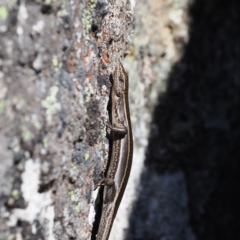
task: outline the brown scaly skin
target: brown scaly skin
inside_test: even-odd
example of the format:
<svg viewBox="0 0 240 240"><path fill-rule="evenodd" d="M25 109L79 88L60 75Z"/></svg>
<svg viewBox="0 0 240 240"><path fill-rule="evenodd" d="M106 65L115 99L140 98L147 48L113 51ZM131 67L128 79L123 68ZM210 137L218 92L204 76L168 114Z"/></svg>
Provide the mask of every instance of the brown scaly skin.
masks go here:
<svg viewBox="0 0 240 240"><path fill-rule="evenodd" d="M130 173L132 163L133 147L132 133L128 99L128 76L120 62L113 75L113 84L111 93L112 109L112 116L110 129L111 129L113 137L112 146L112 152L110 162L107 171L106 178L101 181L104 186L102 213L96 240L107 240L109 237L113 223L115 217L123 195L127 184Z"/></svg>

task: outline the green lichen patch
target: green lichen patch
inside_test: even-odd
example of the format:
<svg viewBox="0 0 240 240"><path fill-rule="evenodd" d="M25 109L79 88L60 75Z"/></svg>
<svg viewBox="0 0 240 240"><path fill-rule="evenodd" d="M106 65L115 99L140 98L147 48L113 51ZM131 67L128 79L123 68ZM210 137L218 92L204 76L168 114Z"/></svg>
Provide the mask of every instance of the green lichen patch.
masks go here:
<svg viewBox="0 0 240 240"><path fill-rule="evenodd" d="M71 191L67 194L70 196L70 200L74 202L77 201L76 195L75 195L74 191Z"/></svg>
<svg viewBox="0 0 240 240"><path fill-rule="evenodd" d="M22 131L21 135L24 141L25 142L29 141L31 139L32 135L31 131L25 126L22 126L21 131L22 129Z"/></svg>
<svg viewBox="0 0 240 240"><path fill-rule="evenodd" d="M42 106L46 109L46 113L48 121L51 121L52 115L58 112L61 108L60 102L59 104L57 101L57 94L59 90L60 89L56 86L52 86L50 89L50 93L49 96L45 97L47 98L41 102Z"/></svg>
<svg viewBox="0 0 240 240"><path fill-rule="evenodd" d="M12 240L17 238L16 237L14 234L10 234L8 237L8 240Z"/></svg>
<svg viewBox="0 0 240 240"><path fill-rule="evenodd" d="M49 5L54 1L51 0L45 0L44 4Z"/></svg>
<svg viewBox="0 0 240 240"><path fill-rule="evenodd" d="M66 8L66 0L62 0L61 8Z"/></svg>
<svg viewBox="0 0 240 240"><path fill-rule="evenodd" d="M91 29L92 17L89 10L85 10L83 16L82 21L84 28L84 36L86 40L90 40L89 31Z"/></svg>
<svg viewBox="0 0 240 240"><path fill-rule="evenodd" d="M90 155L89 153L85 153L84 158L85 156L85 161L87 161L89 159Z"/></svg>
<svg viewBox="0 0 240 240"><path fill-rule="evenodd" d="M95 0L91 0L89 4L90 11L93 12L94 8L95 10L96 5L96 1Z"/></svg>
<svg viewBox="0 0 240 240"><path fill-rule="evenodd" d="M85 100L87 104L90 100L90 96L91 96L90 92L90 88L88 87L86 87L85 90Z"/></svg>
<svg viewBox="0 0 240 240"><path fill-rule="evenodd" d="M73 170L77 170L77 166L76 165L72 163L71 165Z"/></svg>
<svg viewBox="0 0 240 240"><path fill-rule="evenodd" d="M12 194L13 198L16 200L20 199L19 198L19 194L20 196L19 190L15 189L13 189Z"/></svg>
<svg viewBox="0 0 240 240"><path fill-rule="evenodd" d="M42 127L39 121L38 120L34 120L33 123L34 127L38 130L40 130Z"/></svg>
<svg viewBox="0 0 240 240"><path fill-rule="evenodd" d="M95 8L96 4L95 0L91 0L89 3L88 9L84 10L84 12L83 16L82 21L84 28L84 36L86 40L90 40L89 32L91 28L92 22L92 15L93 11Z"/></svg>
<svg viewBox="0 0 240 240"><path fill-rule="evenodd" d="M0 20L6 20L8 16L8 10L6 6L1 6L0 9Z"/></svg>
<svg viewBox="0 0 240 240"><path fill-rule="evenodd" d="M53 56L52 59L52 65L55 67L57 67L59 63L58 58L57 60L57 56Z"/></svg>
<svg viewBox="0 0 240 240"><path fill-rule="evenodd" d="M75 209L79 214L80 210L80 203L79 203L75 206Z"/></svg>
<svg viewBox="0 0 240 240"><path fill-rule="evenodd" d="M107 121L103 120L101 122L101 134L103 138L105 137L106 133L106 122Z"/></svg>
<svg viewBox="0 0 240 240"><path fill-rule="evenodd" d="M48 146L48 141L47 137L44 137L43 140L43 144L44 148L47 148Z"/></svg>

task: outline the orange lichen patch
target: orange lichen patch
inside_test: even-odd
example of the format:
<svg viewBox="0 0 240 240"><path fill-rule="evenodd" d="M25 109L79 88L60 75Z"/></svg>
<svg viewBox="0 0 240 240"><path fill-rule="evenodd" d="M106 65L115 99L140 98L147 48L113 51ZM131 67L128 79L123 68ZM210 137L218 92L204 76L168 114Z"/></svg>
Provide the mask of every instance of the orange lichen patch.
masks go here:
<svg viewBox="0 0 240 240"><path fill-rule="evenodd" d="M83 60L84 60L85 66L88 66L89 62L89 56L85 56Z"/></svg>
<svg viewBox="0 0 240 240"><path fill-rule="evenodd" d="M90 231L88 227L85 227L85 233L89 233Z"/></svg>
<svg viewBox="0 0 240 240"><path fill-rule="evenodd" d="M71 67L71 70L76 70L76 62L74 58L68 58L67 60L67 64L70 69Z"/></svg>
<svg viewBox="0 0 240 240"><path fill-rule="evenodd" d="M87 186L89 186L91 182L90 178L89 176L86 180Z"/></svg>
<svg viewBox="0 0 240 240"><path fill-rule="evenodd" d="M109 59L109 55L108 57L107 49L106 51L104 48L103 53L102 59L104 64L108 63Z"/></svg>
<svg viewBox="0 0 240 240"><path fill-rule="evenodd" d="M88 75L86 76L89 81L93 78L92 77L91 75Z"/></svg>
<svg viewBox="0 0 240 240"><path fill-rule="evenodd" d="M44 71L43 69L43 74L46 78L47 77L49 72L48 71L46 68Z"/></svg>
<svg viewBox="0 0 240 240"><path fill-rule="evenodd" d="M67 62L70 67L75 67L75 61L72 59L68 58Z"/></svg>
<svg viewBox="0 0 240 240"><path fill-rule="evenodd" d="M91 167L87 175L89 177L93 176L92 175L92 169Z"/></svg>

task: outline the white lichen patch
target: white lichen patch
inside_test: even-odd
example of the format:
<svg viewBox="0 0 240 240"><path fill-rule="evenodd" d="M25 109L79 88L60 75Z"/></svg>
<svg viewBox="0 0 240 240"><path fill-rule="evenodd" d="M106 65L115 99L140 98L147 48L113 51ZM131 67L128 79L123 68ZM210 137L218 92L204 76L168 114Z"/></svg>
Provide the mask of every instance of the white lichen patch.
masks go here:
<svg viewBox="0 0 240 240"><path fill-rule="evenodd" d="M96 201L98 195L99 189L98 187L95 191L92 191L92 194L91 199L92 203L90 207L88 218L88 222L90 226L93 226L93 224L95 220L96 211L95 210L94 204Z"/></svg>
<svg viewBox="0 0 240 240"><path fill-rule="evenodd" d="M38 21L35 25L32 26L32 30L40 34L42 34L44 28L45 22L42 20Z"/></svg>
<svg viewBox="0 0 240 240"><path fill-rule="evenodd" d="M28 14L27 9L24 3L21 3L19 8L18 17L17 15L18 19L18 20L20 24L24 24L27 18L28 18Z"/></svg>
<svg viewBox="0 0 240 240"><path fill-rule="evenodd" d="M50 204L52 204L51 193L50 191L42 193L39 193L38 190L40 182L40 173L41 165L39 160L34 160L30 159L25 162L25 170L22 174L22 182L21 189L22 195L27 205L26 209L15 208L12 213L9 219L8 226L12 227L16 226L18 220L25 221L32 225L32 233L35 234L36 232L36 228L34 224L35 220L39 221L45 231L45 239L52 240L54 239L53 233L54 217L54 207Z"/></svg>
<svg viewBox="0 0 240 240"><path fill-rule="evenodd" d="M130 0L131 8L132 12L133 11L136 3L135 4L135 0Z"/></svg>

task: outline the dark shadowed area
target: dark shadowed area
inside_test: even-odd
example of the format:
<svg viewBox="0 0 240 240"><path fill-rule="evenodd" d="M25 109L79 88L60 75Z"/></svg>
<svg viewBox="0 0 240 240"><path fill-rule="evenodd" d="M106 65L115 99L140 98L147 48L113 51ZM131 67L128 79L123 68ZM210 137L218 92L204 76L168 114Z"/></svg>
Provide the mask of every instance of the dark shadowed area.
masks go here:
<svg viewBox="0 0 240 240"><path fill-rule="evenodd" d="M173 69L168 81L168 87L164 95L159 96L158 104L155 108L148 149L146 153L145 170L141 177L140 188L130 220L130 228L127 239L195 240L227 240L240 239L240 193L239 189L240 181L240 47L240 2L236 0L196 0L189 9L191 18L189 40L183 56Z"/></svg>

